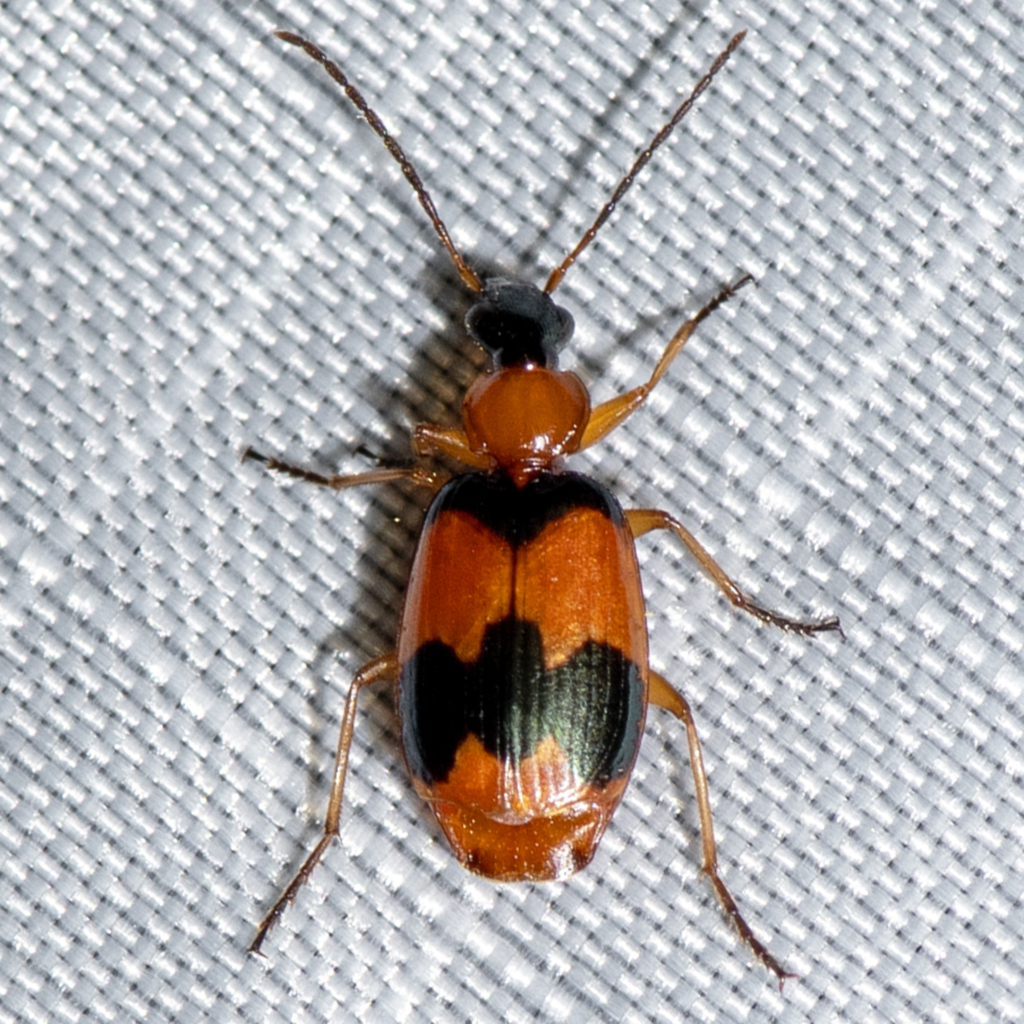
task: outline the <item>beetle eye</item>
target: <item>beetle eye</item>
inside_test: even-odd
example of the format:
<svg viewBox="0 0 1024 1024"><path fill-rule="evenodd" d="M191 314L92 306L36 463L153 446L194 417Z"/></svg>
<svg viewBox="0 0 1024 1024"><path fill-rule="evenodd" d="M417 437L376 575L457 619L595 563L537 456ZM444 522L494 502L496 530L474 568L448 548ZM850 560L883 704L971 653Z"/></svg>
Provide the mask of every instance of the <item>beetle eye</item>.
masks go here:
<svg viewBox="0 0 1024 1024"><path fill-rule="evenodd" d="M555 309L558 315L559 321L558 331L552 347L553 352L559 351L571 339L574 332L575 324L574 319L569 311L562 307L555 306Z"/></svg>

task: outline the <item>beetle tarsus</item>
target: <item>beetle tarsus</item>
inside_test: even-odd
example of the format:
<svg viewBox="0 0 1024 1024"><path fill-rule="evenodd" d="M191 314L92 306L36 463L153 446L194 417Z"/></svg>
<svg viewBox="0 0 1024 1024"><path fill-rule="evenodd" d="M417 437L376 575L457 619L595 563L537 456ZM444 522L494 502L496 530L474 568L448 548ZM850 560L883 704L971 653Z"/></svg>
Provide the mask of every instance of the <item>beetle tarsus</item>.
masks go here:
<svg viewBox="0 0 1024 1024"><path fill-rule="evenodd" d="M294 902L299 892L309 879L313 871L322 858L324 853L337 833L331 832L323 835L292 880L271 909L258 926L256 934L248 949L250 953L262 956L261 947L266 937L290 904Z"/></svg>
<svg viewBox="0 0 1024 1024"><path fill-rule="evenodd" d="M757 604L743 595L742 600L732 602L738 607L746 611L763 623L775 626L787 632L805 636L827 632L836 632L845 639L838 617L832 616L822 620L798 620L787 617Z"/></svg>

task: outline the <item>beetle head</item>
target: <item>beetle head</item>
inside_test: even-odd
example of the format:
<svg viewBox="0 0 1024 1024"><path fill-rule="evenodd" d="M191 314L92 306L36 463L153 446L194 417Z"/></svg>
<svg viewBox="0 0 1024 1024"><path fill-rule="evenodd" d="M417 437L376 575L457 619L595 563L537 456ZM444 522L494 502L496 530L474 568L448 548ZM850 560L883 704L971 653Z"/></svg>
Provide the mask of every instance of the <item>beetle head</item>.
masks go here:
<svg viewBox="0 0 1024 1024"><path fill-rule="evenodd" d="M555 367L558 352L572 336L575 322L568 311L556 305L547 294L532 284L504 278L493 278L486 282L478 300L469 309L465 321L468 334L491 354L496 369L514 366L532 365L550 369Z"/></svg>

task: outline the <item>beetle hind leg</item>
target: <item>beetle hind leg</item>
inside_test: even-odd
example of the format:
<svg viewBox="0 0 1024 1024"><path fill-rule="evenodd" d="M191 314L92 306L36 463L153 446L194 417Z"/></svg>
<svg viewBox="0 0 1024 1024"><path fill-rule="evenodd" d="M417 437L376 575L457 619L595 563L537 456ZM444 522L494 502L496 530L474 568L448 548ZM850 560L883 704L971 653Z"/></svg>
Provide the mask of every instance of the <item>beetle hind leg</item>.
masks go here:
<svg viewBox="0 0 1024 1024"><path fill-rule="evenodd" d="M366 685L386 678L397 679L398 665L395 655L385 655L368 662L355 675L349 689L344 708L338 743L329 802L322 836L287 887L258 926L256 934L249 948L249 952L261 955L261 947L267 935L309 879L331 842L339 833L342 801L350 747L353 734L358 694Z"/></svg>
<svg viewBox="0 0 1024 1024"><path fill-rule="evenodd" d="M702 869L709 878L724 912L737 929L741 938L765 967L776 975L781 990L784 980L795 975L786 971L754 934L741 914L733 897L718 873L717 848L714 835L708 783L700 743L691 709L685 698L661 676L651 671L649 702L668 710L683 722L687 733L691 770L694 780L701 830L703 858Z"/></svg>

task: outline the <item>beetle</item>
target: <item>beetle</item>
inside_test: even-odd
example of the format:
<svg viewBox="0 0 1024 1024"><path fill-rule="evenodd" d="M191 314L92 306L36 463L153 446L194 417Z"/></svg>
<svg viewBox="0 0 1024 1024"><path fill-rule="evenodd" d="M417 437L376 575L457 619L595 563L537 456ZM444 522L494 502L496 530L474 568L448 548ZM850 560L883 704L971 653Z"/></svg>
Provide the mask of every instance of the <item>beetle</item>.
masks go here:
<svg viewBox="0 0 1024 1024"><path fill-rule="evenodd" d="M283 30L278 38L304 51L334 79L397 161L466 286L477 296L466 314L466 331L490 354L491 366L470 387L463 404L461 428L422 423L413 430L412 445L416 457L443 455L467 471L448 479L421 465L330 477L249 449L242 455L284 475L334 489L407 479L433 493L413 560L395 652L371 660L355 674L345 702L323 835L260 925L249 950L258 953L268 933L303 887L339 830L343 791L359 693L380 679L394 682L403 753L416 791L429 803L458 861L475 873L500 881L563 880L589 863L626 788L637 754L649 704L666 709L685 725L702 835L703 867L725 912L751 951L781 982L789 975L748 926L719 873L707 780L693 714L683 695L649 666L644 603L634 541L651 531L668 530L680 540L733 605L763 622L800 635L841 630L837 617L802 622L758 605L737 586L685 526L665 511L623 508L602 483L564 468L564 459L599 442L642 406L699 324L753 279L747 274L723 289L675 332L646 383L594 407L579 376L557 368L557 354L573 335L573 317L550 297L650 159L739 46L745 33L735 35L696 86L639 156L575 248L549 276L543 289L517 279L479 277L455 246L416 170L384 124L338 66L311 41Z"/></svg>

